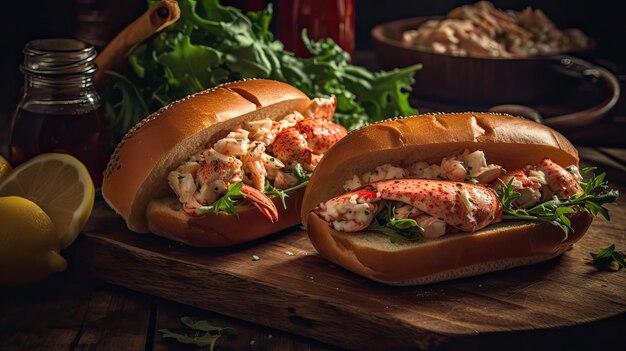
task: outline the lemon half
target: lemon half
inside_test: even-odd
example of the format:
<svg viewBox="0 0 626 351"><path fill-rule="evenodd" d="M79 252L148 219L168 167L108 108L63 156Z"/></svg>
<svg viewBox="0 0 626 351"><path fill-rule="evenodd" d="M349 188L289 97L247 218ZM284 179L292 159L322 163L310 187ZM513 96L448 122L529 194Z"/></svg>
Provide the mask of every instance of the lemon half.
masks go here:
<svg viewBox="0 0 626 351"><path fill-rule="evenodd" d="M37 156L14 169L4 182L0 183L0 196L19 196L31 200L44 210L53 222L60 241L61 249L68 247L76 238L85 225L93 209L95 193L93 182L86 168L78 159L66 154L49 153Z"/></svg>

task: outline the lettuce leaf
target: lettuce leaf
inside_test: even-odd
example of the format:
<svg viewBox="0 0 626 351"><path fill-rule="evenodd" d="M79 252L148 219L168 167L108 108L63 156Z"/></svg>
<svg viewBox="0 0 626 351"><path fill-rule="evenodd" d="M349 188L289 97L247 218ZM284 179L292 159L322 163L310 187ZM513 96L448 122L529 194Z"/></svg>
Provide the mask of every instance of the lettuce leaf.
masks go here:
<svg viewBox="0 0 626 351"><path fill-rule="evenodd" d="M293 85L312 97L336 95L338 100L336 120L350 130L358 128L368 123L395 116L417 114L416 110L410 106L408 99L414 74L421 66L417 65L385 72L371 72L366 69L350 64L348 54L330 39L312 41L302 32L306 44L313 57L301 59L285 49L282 43L274 38L270 28L273 11L271 4L264 10L245 14L233 7L222 6L218 0L178 0L182 15L178 21L154 36L138 47L129 55L127 68L113 77L116 84L108 85L102 93L109 100L105 111L116 142L133 125L145 117L148 113L184 96L229 81L247 78L268 78L283 81ZM159 1L149 0L147 5L152 6ZM135 102L139 104L137 108L130 108Z"/></svg>

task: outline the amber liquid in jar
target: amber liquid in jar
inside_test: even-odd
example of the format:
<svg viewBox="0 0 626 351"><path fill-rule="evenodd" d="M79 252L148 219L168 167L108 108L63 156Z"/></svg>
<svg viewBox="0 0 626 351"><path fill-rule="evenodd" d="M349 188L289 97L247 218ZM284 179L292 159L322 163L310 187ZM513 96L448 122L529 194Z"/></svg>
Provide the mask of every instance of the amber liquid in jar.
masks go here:
<svg viewBox="0 0 626 351"><path fill-rule="evenodd" d="M24 48L24 63L20 67L25 79L24 94L13 118L10 145L10 161L14 167L40 154L53 152L69 154L77 158L86 166L96 187L100 187L109 152L109 140L99 96L93 84L93 77L97 69L94 61L97 53L92 45L74 39L44 39L30 41Z"/></svg>
<svg viewBox="0 0 626 351"><path fill-rule="evenodd" d="M100 109L74 114L58 114L47 112L37 112L19 108L14 118L10 148L10 161L12 165L16 166L39 154L51 152L70 154L80 160L87 167L95 185L99 186L102 181L102 173L108 160L108 143L106 126L103 122L104 118Z"/></svg>

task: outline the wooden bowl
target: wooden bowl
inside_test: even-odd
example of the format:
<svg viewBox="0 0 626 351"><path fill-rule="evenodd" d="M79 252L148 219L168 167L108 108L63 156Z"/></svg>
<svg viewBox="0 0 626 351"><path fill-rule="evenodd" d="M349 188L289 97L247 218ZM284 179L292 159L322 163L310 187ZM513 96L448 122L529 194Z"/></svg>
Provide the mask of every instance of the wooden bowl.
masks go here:
<svg viewBox="0 0 626 351"><path fill-rule="evenodd" d="M458 103L470 103L484 105L539 102L552 99L558 95L566 93L580 81L575 77L563 73L554 68L561 65L562 56L519 58L487 58L465 57L434 53L418 50L410 44L402 41L403 31L417 29L424 21L443 17L417 17L387 23L376 26L371 32L380 64L385 68L402 67L422 62L423 67L415 76L414 93L418 96L430 99Z"/></svg>

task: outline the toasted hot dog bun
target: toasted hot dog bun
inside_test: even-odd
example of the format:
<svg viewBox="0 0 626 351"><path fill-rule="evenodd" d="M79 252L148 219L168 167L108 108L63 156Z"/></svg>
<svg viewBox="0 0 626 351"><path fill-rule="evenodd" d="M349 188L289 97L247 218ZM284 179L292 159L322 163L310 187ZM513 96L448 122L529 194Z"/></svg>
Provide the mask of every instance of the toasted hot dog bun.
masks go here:
<svg viewBox="0 0 626 351"><path fill-rule="evenodd" d="M189 156L212 144L249 121L265 118L278 119L293 111L303 111L311 100L301 91L290 85L276 81L259 79L233 82L194 94L166 106L145 118L127 133L115 150L105 172L102 187L102 194L108 205L125 219L130 230L142 233L151 232L198 246L225 246L254 239L299 223L296 204L300 201L296 195L290 195L287 212L281 204L277 207L279 211L279 222L272 226L251 205L240 208L239 217L221 214L192 218L186 215L181 208L168 184L167 175Z"/></svg>
<svg viewBox="0 0 626 351"><path fill-rule="evenodd" d="M550 128L522 118L499 114L477 113L423 115L386 121L367 126L350 134L338 142L322 159L311 178L303 199L301 215L311 241L321 256L356 273L377 281L394 285L416 285L469 276L544 261L559 255L568 249L581 238L591 223L593 217L585 210L572 215L573 233L563 242L564 234L560 229L549 224L508 221L489 226L475 233L448 234L438 239L413 242L391 243L385 235L369 232L348 233L336 231L311 211L320 203L344 193L343 184L355 175L360 175L386 163L409 165L418 161L440 163L443 157L462 152L464 149L484 151L488 163L498 164L509 170L540 162L546 156L561 166L578 165L578 153L571 143L563 136Z"/></svg>
<svg viewBox="0 0 626 351"><path fill-rule="evenodd" d="M304 190L300 189L289 194L285 201L287 209L285 210L279 198L275 196L272 200L279 211L279 222L271 223L264 217L262 213L252 206L237 206L237 216L221 212L217 214L210 213L202 217L193 217L188 215L180 209L180 204L177 198L173 197L162 198L152 201L148 204L147 213L149 230L159 235L197 247L226 247L254 240L293 226L299 223L299 210Z"/></svg>

